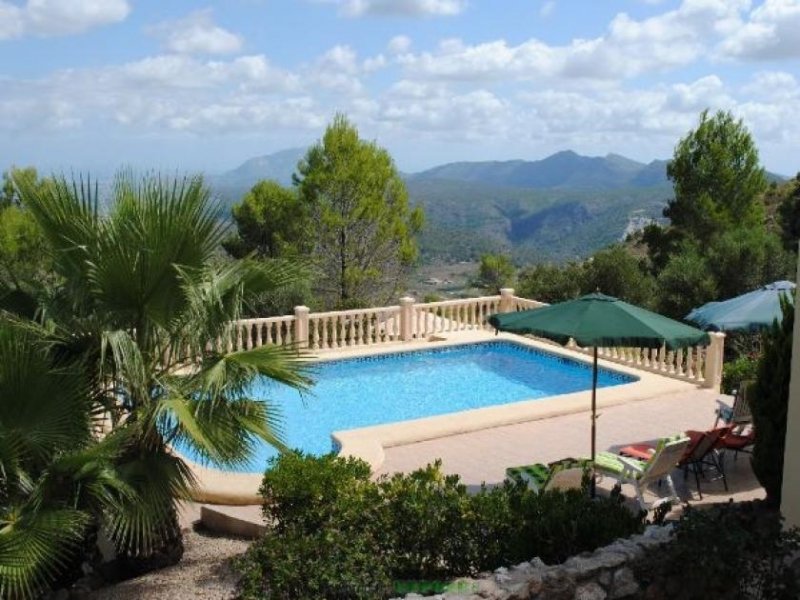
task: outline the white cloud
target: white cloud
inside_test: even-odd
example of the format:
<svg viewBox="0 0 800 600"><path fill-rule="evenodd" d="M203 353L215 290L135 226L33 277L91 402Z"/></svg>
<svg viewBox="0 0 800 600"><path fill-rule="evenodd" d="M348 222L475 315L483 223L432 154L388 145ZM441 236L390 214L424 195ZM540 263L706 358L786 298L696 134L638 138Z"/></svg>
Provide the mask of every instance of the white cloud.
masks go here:
<svg viewBox="0 0 800 600"><path fill-rule="evenodd" d="M350 17L375 16L394 16L417 17L450 16L460 14L466 7L466 0L321 0L339 5L341 14Z"/></svg>
<svg viewBox="0 0 800 600"><path fill-rule="evenodd" d="M194 12L179 20L163 22L151 28L151 32L162 40L165 48L169 51L184 54L232 54L240 51L243 45L243 41L241 37L215 24L211 9L207 9Z"/></svg>
<svg viewBox="0 0 800 600"><path fill-rule="evenodd" d="M706 51L709 34L727 31L738 18L742 9L749 5L748 0L685 0L679 8L642 20L635 20L625 13L618 14L610 23L604 35L590 39L577 38L565 45L551 45L534 38L513 46L501 39L468 46L459 40L444 40L436 51L402 55L401 60L409 76L428 78L442 77L454 80L473 81L551 77L604 80L614 80L674 69L694 62Z"/></svg>
<svg viewBox="0 0 800 600"><path fill-rule="evenodd" d="M740 23L720 45L719 50L723 56L750 60L766 60L795 58L800 57L800 3L796 0L766 0L763 4L753 10L746 21Z"/></svg>
<svg viewBox="0 0 800 600"><path fill-rule="evenodd" d="M409 51L413 42L408 36L402 35L397 35L392 38L387 45L387 50L392 54L401 54Z"/></svg>
<svg viewBox="0 0 800 600"><path fill-rule="evenodd" d="M27 35L44 36L70 35L82 33L92 28L122 21L130 14L130 6L126 0L28 0L22 7L5 0L0 0L0 40L19 38Z"/></svg>

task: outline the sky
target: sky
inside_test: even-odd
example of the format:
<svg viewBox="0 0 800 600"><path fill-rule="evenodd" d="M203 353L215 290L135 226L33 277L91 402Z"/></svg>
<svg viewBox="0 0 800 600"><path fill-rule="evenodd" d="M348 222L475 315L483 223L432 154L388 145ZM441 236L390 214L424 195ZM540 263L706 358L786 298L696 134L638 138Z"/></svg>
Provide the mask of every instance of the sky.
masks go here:
<svg viewBox="0 0 800 600"><path fill-rule="evenodd" d="M416 171L447 162L469 160L538 159L567 148L588 155L621 154L644 162L670 157L678 140L696 125L701 110L729 110L744 121L756 140L765 167L790 176L800 171L800 0L219 0L0 0L0 167L33 165L44 171L110 172L121 166L221 173L252 157L315 143L337 111L346 114L363 136L387 148L403 171Z"/></svg>

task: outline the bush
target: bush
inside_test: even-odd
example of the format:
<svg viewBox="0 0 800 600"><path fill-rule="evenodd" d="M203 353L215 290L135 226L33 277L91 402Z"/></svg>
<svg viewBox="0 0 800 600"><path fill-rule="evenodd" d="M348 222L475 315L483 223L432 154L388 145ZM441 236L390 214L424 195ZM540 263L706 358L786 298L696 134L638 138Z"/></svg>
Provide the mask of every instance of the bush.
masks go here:
<svg viewBox="0 0 800 600"><path fill-rule="evenodd" d="M782 296L781 303L783 315L782 323L775 322L765 333L763 339L763 352L758 365L757 374L750 404L753 416L753 425L757 433L752 462L755 475L766 491L766 502L771 506L776 508L780 506L781 498L789 391L789 384L791 376L791 360L793 337L794 305Z"/></svg>
<svg viewBox="0 0 800 600"><path fill-rule="evenodd" d="M797 598L800 591L796 577L788 561L800 548L800 532L796 529L782 532L779 514L765 509L760 503L745 503L737 505L729 504L702 509L688 507L676 527L676 534L673 542L650 553L635 568L638 580L645 587L649 586L660 591L663 598L687 600L711 598L742 598L770 600L787 600Z"/></svg>
<svg viewBox="0 0 800 600"><path fill-rule="evenodd" d="M631 515L619 495L591 500L585 490L535 494L522 485L509 482L494 488L483 487L471 494L457 476L442 474L440 461L409 474L371 480L369 466L361 460L330 455L320 457L286 454L273 461L260 489L264 499L264 516L273 528L264 538L253 544L237 565L242 574L242 598L381 598L390 595L390 582L438 582L528 560L537 555L551 563L643 530L643 515Z"/></svg>
<svg viewBox="0 0 800 600"><path fill-rule="evenodd" d="M342 511L343 506L354 503L360 491L367 491L370 487L370 466L365 462L351 457L340 458L333 454L317 457L307 456L299 453L286 453L270 460L269 467L264 476L259 492L263 499L263 514L268 524L274 524L279 528L295 526L311 531L315 530L331 519L332 511Z"/></svg>
<svg viewBox="0 0 800 600"><path fill-rule="evenodd" d="M740 389L742 382L754 380L756 375L758 364L758 359L750 356L741 356L732 361L724 362L721 389L724 394L733 394L736 390Z"/></svg>
<svg viewBox="0 0 800 600"><path fill-rule="evenodd" d="M321 600L326 599L369 600L390 597L392 589L388 566L368 528L361 531L350 529L346 532L327 527L311 533L297 526L290 526L278 532L271 532L251 546L235 565L240 574L240 597L244 600L278 599L283 600Z"/></svg>
<svg viewBox="0 0 800 600"><path fill-rule="evenodd" d="M549 564L559 563L576 554L602 546L619 537L625 537L641 530L643 526L646 513L635 515L623 506L624 498L617 487L609 498L599 498L593 501L589 499L585 490L572 489L561 492L550 492L542 494L523 494L520 498L520 506L515 510L518 529L512 539L513 546L511 552L512 562L517 562L537 556Z"/></svg>

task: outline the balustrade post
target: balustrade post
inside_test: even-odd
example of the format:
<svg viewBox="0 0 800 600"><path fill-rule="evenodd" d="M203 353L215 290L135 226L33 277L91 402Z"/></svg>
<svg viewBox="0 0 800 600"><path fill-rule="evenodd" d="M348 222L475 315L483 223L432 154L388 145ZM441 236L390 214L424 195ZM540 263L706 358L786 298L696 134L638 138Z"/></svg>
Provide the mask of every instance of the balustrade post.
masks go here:
<svg viewBox="0 0 800 600"><path fill-rule="evenodd" d="M309 315L310 309L306 306L295 306L294 310L295 320L294 325L295 343L297 347L303 349L308 348L309 336Z"/></svg>
<svg viewBox="0 0 800 600"><path fill-rule="evenodd" d="M413 323L415 298L407 296L400 299L400 335L402 341L411 341L413 338Z"/></svg>
<svg viewBox="0 0 800 600"><path fill-rule="evenodd" d="M514 310L514 288L500 288L500 293L499 312L501 313L510 312Z"/></svg>
<svg viewBox="0 0 800 600"><path fill-rule="evenodd" d="M714 389L718 392L721 384L723 361L725 333L709 332L711 342L707 348L704 367L705 371L704 376L704 387Z"/></svg>

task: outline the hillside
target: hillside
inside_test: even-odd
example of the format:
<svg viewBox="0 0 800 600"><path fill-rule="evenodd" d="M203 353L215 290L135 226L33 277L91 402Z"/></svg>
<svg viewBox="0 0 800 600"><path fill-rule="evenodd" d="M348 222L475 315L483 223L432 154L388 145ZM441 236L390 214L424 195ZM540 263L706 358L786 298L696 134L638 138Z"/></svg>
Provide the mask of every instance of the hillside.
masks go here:
<svg viewBox="0 0 800 600"><path fill-rule="evenodd" d="M537 161L515 160L511 161L471 162L461 162L445 164L410 176L411 181L444 179L532 189L549 189L558 188L604 190L631 187L648 187L667 183L665 161L654 161L648 165L640 163L619 155L611 154L604 157L588 157L566 150Z"/></svg>
<svg viewBox="0 0 800 600"><path fill-rule="evenodd" d="M473 260L488 251L510 252L519 261L558 261L587 256L597 249L624 237L625 233L661 216L661 212L672 191L665 177L665 160L645 164L614 154L603 157L586 157L566 150L538 161L467 162L446 164L418 173L405 175L412 204L422 204L426 214L426 226L420 239L423 259L452 261ZM288 185L297 162L305 151L297 149L251 159L233 171L208 179L216 191L228 205L236 202L260 179L271 178Z"/></svg>

